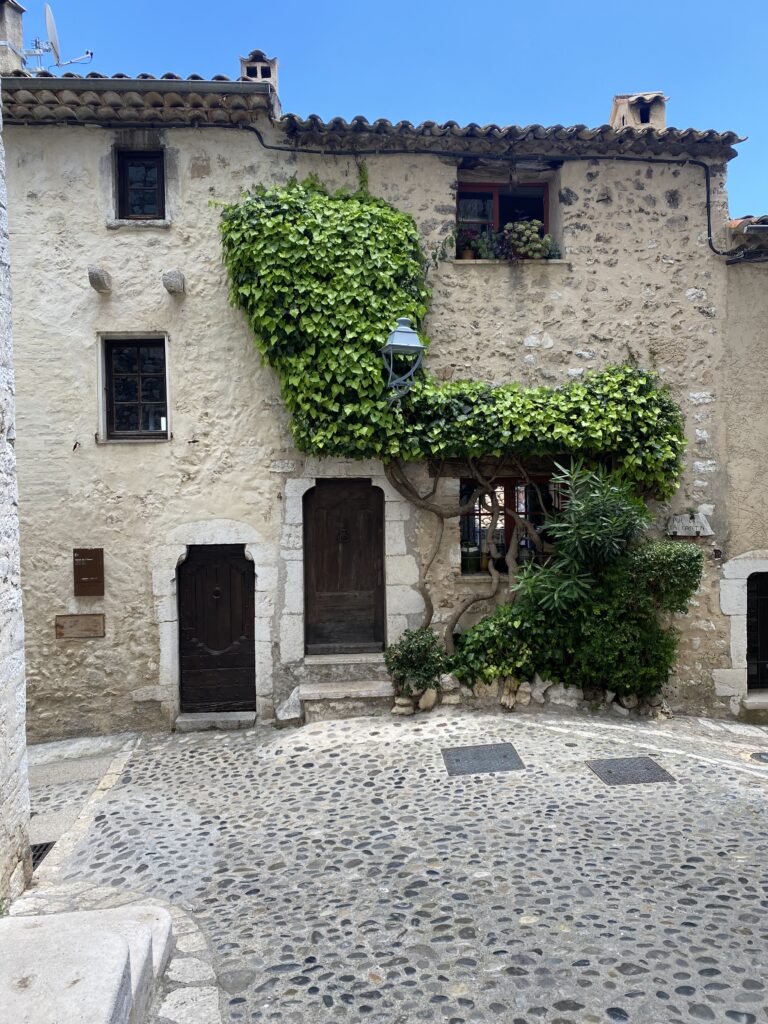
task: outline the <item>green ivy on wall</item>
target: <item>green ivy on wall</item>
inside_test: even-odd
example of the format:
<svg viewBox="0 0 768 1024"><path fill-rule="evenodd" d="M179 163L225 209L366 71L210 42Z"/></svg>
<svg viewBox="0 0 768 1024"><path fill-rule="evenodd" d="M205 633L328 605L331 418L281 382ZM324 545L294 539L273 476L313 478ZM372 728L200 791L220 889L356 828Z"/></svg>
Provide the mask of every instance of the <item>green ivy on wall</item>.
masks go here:
<svg viewBox="0 0 768 1024"><path fill-rule="evenodd" d="M426 315L429 298L417 228L412 218L365 191L329 193L315 180L256 188L222 210L221 230L232 303L246 314L262 357L278 374L296 445L302 451L319 456L392 459L461 458L484 455L573 454L589 461L609 456L625 478L639 488L665 498L675 490L684 447L682 415L654 374L629 366L614 367L555 388L461 381L439 384L425 372L401 406L388 406L380 348L398 316L408 316L419 326Z"/></svg>

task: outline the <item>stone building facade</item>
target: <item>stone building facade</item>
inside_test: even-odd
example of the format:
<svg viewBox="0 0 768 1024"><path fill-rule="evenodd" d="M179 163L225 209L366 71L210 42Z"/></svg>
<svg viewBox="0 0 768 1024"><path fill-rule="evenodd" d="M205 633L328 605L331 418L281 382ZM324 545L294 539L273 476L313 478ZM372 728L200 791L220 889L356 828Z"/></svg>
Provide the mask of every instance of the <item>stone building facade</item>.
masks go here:
<svg viewBox="0 0 768 1024"><path fill-rule="evenodd" d="M429 367L439 378L557 384L627 358L659 371L685 412L689 449L683 482L671 504L658 508L660 528L674 515L696 516L706 554L705 581L682 628L680 663L666 695L673 706L716 714L736 714L762 700L761 688L747 687L746 578L739 573L768 570L768 540L759 505L766 375L762 359L768 269L756 260L723 255L752 243L728 222L725 173L738 139L733 133L666 129L663 93L616 97L613 124L597 128L512 128L309 119L281 115L275 94L276 64L257 50L242 60L239 80L9 75L3 80L15 286L23 568L27 622L30 732L37 739L108 730L170 727L179 713L185 653L178 587L204 550L227 545L234 573L247 581L255 711L262 721L299 685L344 685L383 678L382 654L372 649L327 654L307 640L306 515L324 481L365 481L382 503L382 584L386 643L422 619L417 569L432 541L433 524L387 484L381 464L311 459L294 450L275 375L262 365L243 317L228 304L215 201L234 201L244 188L315 174L331 188L356 187L363 159L370 190L415 217L426 253L438 250L455 226L458 194L485 189L503 199L540 197L561 258L517 263L445 258L430 271ZM164 380L167 406L155 408L157 436L115 437L107 397L117 363L141 342ZM446 621L458 596L487 589L488 575L462 573L459 522L449 521L432 573L437 624ZM160 154L163 202L141 217L125 215L121 161L151 163ZM74 594L73 552L103 550L103 592ZM445 494L459 494L458 474L440 484Z"/></svg>
<svg viewBox="0 0 768 1024"><path fill-rule="evenodd" d="M28 835L29 807L25 729L24 631L20 577L18 500L15 451L14 379L11 310L11 280L8 235L7 199L3 143L0 131L0 907L20 894L31 872L31 859Z"/></svg>

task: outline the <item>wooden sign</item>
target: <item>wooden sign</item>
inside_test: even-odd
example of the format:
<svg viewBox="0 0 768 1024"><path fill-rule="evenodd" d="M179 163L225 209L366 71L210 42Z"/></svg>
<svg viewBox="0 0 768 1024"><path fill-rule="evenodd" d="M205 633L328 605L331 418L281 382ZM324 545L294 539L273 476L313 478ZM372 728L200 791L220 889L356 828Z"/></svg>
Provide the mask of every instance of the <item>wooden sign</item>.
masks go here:
<svg viewBox="0 0 768 1024"><path fill-rule="evenodd" d="M105 636L105 616L101 614L82 614L78 615L59 615L55 617L55 630L57 639L77 639L100 638Z"/></svg>
<svg viewBox="0 0 768 1024"><path fill-rule="evenodd" d="M104 596L104 554L102 548L79 548L73 550L74 596Z"/></svg>

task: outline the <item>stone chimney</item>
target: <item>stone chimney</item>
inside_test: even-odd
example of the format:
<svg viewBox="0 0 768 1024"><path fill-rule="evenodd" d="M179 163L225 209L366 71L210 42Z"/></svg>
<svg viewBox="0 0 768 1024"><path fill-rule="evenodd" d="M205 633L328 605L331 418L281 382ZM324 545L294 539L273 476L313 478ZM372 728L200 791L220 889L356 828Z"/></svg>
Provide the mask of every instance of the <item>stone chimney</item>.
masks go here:
<svg viewBox="0 0 768 1024"><path fill-rule="evenodd" d="M4 75L23 67L23 44L22 17L25 10L16 0L0 0L0 74Z"/></svg>
<svg viewBox="0 0 768 1024"><path fill-rule="evenodd" d="M631 127L636 129L649 128L656 130L664 130L666 126L666 102L670 99L661 92L654 91L645 93L621 94L614 96L609 123L614 128L618 130L625 127Z"/></svg>
<svg viewBox="0 0 768 1024"><path fill-rule="evenodd" d="M252 50L248 56L240 58L240 72L241 80L247 80L267 83L272 86L272 104L276 114L280 114L280 108L278 90L278 58L268 58L262 50Z"/></svg>

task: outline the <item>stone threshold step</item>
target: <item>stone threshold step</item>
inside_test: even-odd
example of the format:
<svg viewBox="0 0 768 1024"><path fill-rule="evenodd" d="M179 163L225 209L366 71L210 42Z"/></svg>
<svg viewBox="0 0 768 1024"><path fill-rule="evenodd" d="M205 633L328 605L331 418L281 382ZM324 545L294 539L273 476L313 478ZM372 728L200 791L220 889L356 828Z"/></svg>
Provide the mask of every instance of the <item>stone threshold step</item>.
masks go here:
<svg viewBox="0 0 768 1024"><path fill-rule="evenodd" d="M747 710L768 710L768 689L754 690L748 691L747 695L742 698L742 707Z"/></svg>
<svg viewBox="0 0 768 1024"><path fill-rule="evenodd" d="M313 683L302 683L299 688L300 701L307 702L329 700L358 700L390 698L394 698L394 691L390 681L374 680Z"/></svg>
<svg viewBox="0 0 768 1024"><path fill-rule="evenodd" d="M32 916L15 916L0 920L0 1024L141 1024L149 1006L155 983L166 967L173 941L171 916L164 908L134 904L113 909Z"/></svg>
<svg viewBox="0 0 768 1024"><path fill-rule="evenodd" d="M256 720L256 711L252 712L227 712L205 713L182 713L177 716L174 727L177 732L185 733L215 729L222 730L236 730L254 728Z"/></svg>

